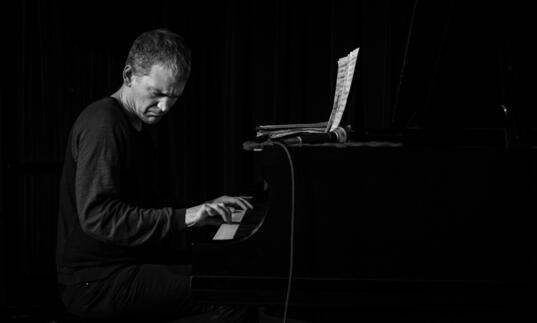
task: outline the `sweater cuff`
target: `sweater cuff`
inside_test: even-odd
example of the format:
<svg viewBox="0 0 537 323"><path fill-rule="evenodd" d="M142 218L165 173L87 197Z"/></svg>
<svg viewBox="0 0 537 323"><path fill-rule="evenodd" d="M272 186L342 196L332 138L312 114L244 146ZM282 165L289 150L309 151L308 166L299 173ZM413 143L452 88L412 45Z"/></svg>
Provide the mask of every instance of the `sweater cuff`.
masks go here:
<svg viewBox="0 0 537 323"><path fill-rule="evenodd" d="M186 209L175 209L174 208L172 218L173 216L173 226L177 231L181 231L185 229L186 227L185 221Z"/></svg>

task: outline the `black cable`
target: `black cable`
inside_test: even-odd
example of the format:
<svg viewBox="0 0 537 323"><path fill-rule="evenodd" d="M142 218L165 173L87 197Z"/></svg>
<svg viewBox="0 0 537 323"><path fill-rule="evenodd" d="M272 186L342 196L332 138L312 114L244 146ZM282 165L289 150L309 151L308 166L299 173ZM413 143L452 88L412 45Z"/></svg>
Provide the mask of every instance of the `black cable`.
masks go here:
<svg viewBox="0 0 537 323"><path fill-rule="evenodd" d="M282 321L284 323L286 322L287 315L290 298L292 277L293 276L294 254L294 235L295 213L295 179L293 162L289 151L285 145L275 140L274 143L281 147L282 147L288 158L290 168L291 186L291 207L290 230L290 241L289 248L290 246L289 259L289 268L288 281Z"/></svg>

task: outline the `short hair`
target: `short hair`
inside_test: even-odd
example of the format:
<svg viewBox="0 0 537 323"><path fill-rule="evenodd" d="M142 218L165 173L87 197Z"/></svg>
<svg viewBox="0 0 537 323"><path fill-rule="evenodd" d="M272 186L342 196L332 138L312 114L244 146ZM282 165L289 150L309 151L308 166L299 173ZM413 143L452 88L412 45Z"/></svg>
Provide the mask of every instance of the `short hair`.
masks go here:
<svg viewBox="0 0 537 323"><path fill-rule="evenodd" d="M133 69L134 74L149 75L152 65L161 64L171 69L173 73L177 76L180 81L186 81L190 75L191 65L191 52L184 40L181 36L167 29L155 29L143 33L135 39L131 47L126 61L126 65L130 65Z"/></svg>

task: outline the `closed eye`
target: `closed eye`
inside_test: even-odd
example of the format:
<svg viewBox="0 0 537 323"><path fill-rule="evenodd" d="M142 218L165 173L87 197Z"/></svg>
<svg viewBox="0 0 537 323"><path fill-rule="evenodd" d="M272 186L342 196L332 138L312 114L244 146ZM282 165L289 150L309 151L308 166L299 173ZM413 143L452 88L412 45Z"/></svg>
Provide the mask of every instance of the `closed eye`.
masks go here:
<svg viewBox="0 0 537 323"><path fill-rule="evenodd" d="M154 97L169 97L171 99L177 99L180 97L177 95L171 95L165 94L161 92L153 92L150 94Z"/></svg>

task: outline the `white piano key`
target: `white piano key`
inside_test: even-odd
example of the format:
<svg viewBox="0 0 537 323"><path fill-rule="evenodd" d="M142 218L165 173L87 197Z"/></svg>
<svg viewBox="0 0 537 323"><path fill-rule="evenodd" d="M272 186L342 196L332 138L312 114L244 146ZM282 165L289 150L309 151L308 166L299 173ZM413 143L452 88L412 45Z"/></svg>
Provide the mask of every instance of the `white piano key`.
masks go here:
<svg viewBox="0 0 537 323"><path fill-rule="evenodd" d="M213 240L232 240L240 224L221 224L219 228L214 237L213 236Z"/></svg>

